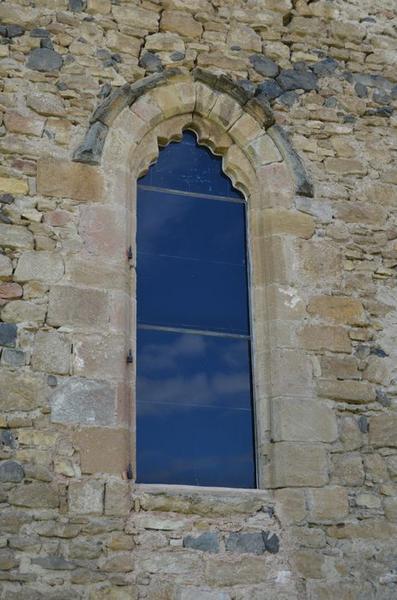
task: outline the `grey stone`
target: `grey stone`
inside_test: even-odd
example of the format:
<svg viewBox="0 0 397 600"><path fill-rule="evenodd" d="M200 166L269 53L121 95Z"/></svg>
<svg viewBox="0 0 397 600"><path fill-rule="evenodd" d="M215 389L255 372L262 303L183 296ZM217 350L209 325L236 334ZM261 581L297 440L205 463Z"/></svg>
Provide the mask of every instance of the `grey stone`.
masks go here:
<svg viewBox="0 0 397 600"><path fill-rule="evenodd" d="M294 68L296 69L288 69L281 71L280 75L277 77L277 81L282 88L287 91L290 90L302 89L306 91L309 91L317 89L317 78L315 74L309 69L302 70Z"/></svg>
<svg viewBox="0 0 397 600"><path fill-rule="evenodd" d="M63 63L62 56L53 50L45 48L37 48L33 50L29 55L27 63L27 67L31 69L43 72L50 71L55 71L60 69Z"/></svg>
<svg viewBox="0 0 397 600"><path fill-rule="evenodd" d="M321 61L320 61L311 67L313 72L319 77L327 76L328 75L332 75L339 66L338 62L334 59L330 58L327 58Z"/></svg>
<svg viewBox="0 0 397 600"><path fill-rule="evenodd" d="M369 427L368 418L364 416L360 416L358 420L358 426L361 432L363 433L367 433L369 429Z"/></svg>
<svg viewBox="0 0 397 600"><path fill-rule="evenodd" d="M199 68L201 67L197 67L193 70L192 74L195 81L199 81L210 86L210 87L214 88L216 84L217 76L212 72L205 69Z"/></svg>
<svg viewBox="0 0 397 600"><path fill-rule="evenodd" d="M49 373L64 374L68 374L70 369L71 355L71 344L67 335L54 331L41 331L36 334L34 343L32 359L32 369L39 371L43 371Z"/></svg>
<svg viewBox="0 0 397 600"><path fill-rule="evenodd" d="M13 367L20 367L25 365L25 354L23 351L15 349L10 349L8 348L3 350L2 354L1 359L2 364Z"/></svg>
<svg viewBox="0 0 397 600"><path fill-rule="evenodd" d="M214 85L214 89L227 94L233 98L242 105L245 105L250 98L254 95L248 91L246 87L239 84L226 75L222 74L217 77Z"/></svg>
<svg viewBox="0 0 397 600"><path fill-rule="evenodd" d="M4 461L0 463L0 482L5 483L5 482L18 483L23 480L25 475L24 470L20 464L14 461Z"/></svg>
<svg viewBox="0 0 397 600"><path fill-rule="evenodd" d="M354 85L354 89L358 97L363 98L369 97L368 96L368 90L366 86L359 82L358 82Z"/></svg>
<svg viewBox="0 0 397 600"><path fill-rule="evenodd" d="M62 385L57 387L50 397L50 403L52 408L51 419L54 422L65 423L78 423L82 425L110 426L116 424L115 405L114 397L115 393L111 386L108 382L90 380L82 378L70 378Z"/></svg>
<svg viewBox="0 0 397 600"><path fill-rule="evenodd" d="M183 540L183 547L202 551L211 553L215 553L219 552L219 537L217 533L213 532L206 532L196 537L191 535L185 536Z"/></svg>
<svg viewBox="0 0 397 600"><path fill-rule="evenodd" d="M45 569L52 570L72 570L76 568L76 565L72 562L67 560L62 557L54 556L47 557L32 558L32 563L41 567Z"/></svg>
<svg viewBox="0 0 397 600"><path fill-rule="evenodd" d="M397 85L394 85L394 86L391 90L390 94L392 99L395 100L397 99Z"/></svg>
<svg viewBox="0 0 397 600"><path fill-rule="evenodd" d="M226 551L234 553L249 553L259 555L263 554L266 550L265 545L265 537L263 532L248 533L232 532L227 538L225 543Z"/></svg>
<svg viewBox="0 0 397 600"><path fill-rule="evenodd" d="M337 105L337 99L333 96L331 96L327 98L326 99L324 102L324 106L328 108L335 108Z"/></svg>
<svg viewBox="0 0 397 600"><path fill-rule="evenodd" d="M281 95L283 92L282 88L280 87L278 83L272 80L268 80L258 85L257 90L258 94L264 93L269 99L274 99Z"/></svg>
<svg viewBox="0 0 397 600"><path fill-rule="evenodd" d="M171 60L175 62L177 62L183 60L185 57L185 53L178 51L174 51L170 56Z"/></svg>
<svg viewBox="0 0 397 600"><path fill-rule="evenodd" d="M0 446L6 446L13 449L16 447L16 443L14 434L10 430L6 429L2 429L1 431L0 429Z"/></svg>
<svg viewBox="0 0 397 600"><path fill-rule="evenodd" d="M381 404L386 407L387 407L391 406L391 400L389 396L383 390L378 388L377 390L376 388L376 400Z"/></svg>
<svg viewBox="0 0 397 600"><path fill-rule="evenodd" d="M330 203L325 200L315 200L306 196L302 197L298 195L295 199L295 205L297 209L318 218L321 222L326 223L332 222L334 216L334 212Z"/></svg>
<svg viewBox="0 0 397 600"><path fill-rule="evenodd" d="M298 95L293 91L288 91L284 93L283 93L278 99L281 103L289 107L291 107L298 99Z"/></svg>
<svg viewBox="0 0 397 600"><path fill-rule="evenodd" d="M383 91L378 90L373 93L373 97L372 98L374 102L378 104L385 105L389 104L392 100L390 95L383 92Z"/></svg>
<svg viewBox="0 0 397 600"><path fill-rule="evenodd" d="M6 30L7 28L7 37L10 38L18 37L23 35L25 31L25 29L21 26L17 24L8 24Z"/></svg>
<svg viewBox="0 0 397 600"><path fill-rule="evenodd" d="M11 204L13 201L14 203L15 198L12 194L8 193L5 193L0 195L0 203L5 204Z"/></svg>
<svg viewBox="0 0 397 600"><path fill-rule="evenodd" d="M3 223L8 224L12 224L12 219L4 214L0 209L0 221Z"/></svg>
<svg viewBox="0 0 397 600"><path fill-rule="evenodd" d="M17 327L15 324L7 323L0 323L0 346L14 347L16 342L17 331Z"/></svg>
<svg viewBox="0 0 397 600"><path fill-rule="evenodd" d="M300 157L294 149L285 131L278 125L274 125L267 131L276 144L283 157L290 166L294 173L296 180L296 192L300 195L309 197L313 197L314 193L313 185Z"/></svg>
<svg viewBox="0 0 397 600"><path fill-rule="evenodd" d="M53 44L50 38L44 37L46 38L41 38L40 43L40 48L45 48L50 50L54 50Z"/></svg>
<svg viewBox="0 0 397 600"><path fill-rule="evenodd" d="M50 35L49 31L43 28L35 28L30 31L30 37L39 38L45 38L50 37Z"/></svg>
<svg viewBox="0 0 397 600"><path fill-rule="evenodd" d="M73 11L74 12L81 12L85 10L86 6L86 0L69 0L69 10Z"/></svg>
<svg viewBox="0 0 397 600"><path fill-rule="evenodd" d="M265 93L262 93L250 99L245 106L245 110L259 122L261 126L266 129L270 127L274 124L275 120L273 112L269 103L268 98Z"/></svg>
<svg viewBox="0 0 397 600"><path fill-rule="evenodd" d="M278 536L274 533L272 534L267 533L269 532L263 532L263 533L265 540L265 547L267 552L274 554L279 552L279 540Z"/></svg>
<svg viewBox="0 0 397 600"><path fill-rule="evenodd" d="M81 162L94 165L100 164L102 153L108 130L108 127L99 121L97 121L90 126L83 142L76 150L73 155L73 160L77 162Z"/></svg>
<svg viewBox="0 0 397 600"><path fill-rule="evenodd" d="M264 55L258 54L254 54L249 57L250 62L253 67L255 71L261 75L268 77L276 77L279 72L279 68L277 64L272 60Z"/></svg>
<svg viewBox="0 0 397 600"><path fill-rule="evenodd" d="M147 51L142 56L139 61L139 66L143 68L150 73L162 72L164 68L162 64L161 60L155 53Z"/></svg>
<svg viewBox="0 0 397 600"><path fill-rule="evenodd" d="M243 88L248 95L252 98L255 94L256 90L256 86L254 83L247 79L238 79L236 83L242 88Z"/></svg>

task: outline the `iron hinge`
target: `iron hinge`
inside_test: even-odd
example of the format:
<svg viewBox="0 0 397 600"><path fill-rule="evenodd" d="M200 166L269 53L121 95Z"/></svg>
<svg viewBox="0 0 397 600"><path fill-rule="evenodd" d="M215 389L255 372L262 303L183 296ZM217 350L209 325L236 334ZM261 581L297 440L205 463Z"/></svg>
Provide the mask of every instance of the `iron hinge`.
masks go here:
<svg viewBox="0 0 397 600"><path fill-rule="evenodd" d="M133 357L132 350L130 349L127 354L127 364L132 364L133 362Z"/></svg>
<svg viewBox="0 0 397 600"><path fill-rule="evenodd" d="M128 260L132 260L133 257L132 246L129 246L127 250L127 256Z"/></svg>
<svg viewBox="0 0 397 600"><path fill-rule="evenodd" d="M133 478L133 473L131 463L129 463L127 469L127 478L128 480L132 480Z"/></svg>

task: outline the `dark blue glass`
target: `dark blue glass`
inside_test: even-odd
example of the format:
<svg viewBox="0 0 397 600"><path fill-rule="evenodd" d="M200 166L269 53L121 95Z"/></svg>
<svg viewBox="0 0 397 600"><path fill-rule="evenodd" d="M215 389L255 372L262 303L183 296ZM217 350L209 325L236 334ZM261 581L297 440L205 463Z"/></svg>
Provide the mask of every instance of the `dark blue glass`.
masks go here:
<svg viewBox="0 0 397 600"><path fill-rule="evenodd" d="M251 401L250 354L249 341L243 339L142 329L138 329L137 398L137 469L138 481L146 483L166 483L250 488L255 486L252 407Z"/></svg>
<svg viewBox="0 0 397 600"><path fill-rule="evenodd" d="M224 263L219 263L173 257L138 254L137 279L137 311L138 323L172 327L181 327L249 335L249 323L247 303L246 271L244 266Z"/></svg>
<svg viewBox="0 0 397 600"><path fill-rule="evenodd" d="M188 132L184 132L181 142L172 142L161 150L157 161L150 169L147 174L139 180L138 185L155 186L170 189L243 199L242 195L233 187L228 177L222 172L222 160L216 157L206 148L202 146L198 147L195 134Z"/></svg>

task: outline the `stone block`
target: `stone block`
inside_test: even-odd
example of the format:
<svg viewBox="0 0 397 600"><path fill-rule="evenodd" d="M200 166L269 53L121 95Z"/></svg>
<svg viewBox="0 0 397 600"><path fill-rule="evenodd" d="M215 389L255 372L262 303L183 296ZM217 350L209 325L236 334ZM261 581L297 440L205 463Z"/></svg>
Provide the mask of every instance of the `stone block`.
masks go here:
<svg viewBox="0 0 397 600"><path fill-rule="evenodd" d="M187 587L181 589L177 597L176 596L177 600L231 600L231 596L228 592L219 590L200 587Z"/></svg>
<svg viewBox="0 0 397 600"><path fill-rule="evenodd" d="M73 351L74 349L74 375L92 378L106 378L122 380L125 376L125 370L127 350L125 346L125 336L114 336L86 335L76 335L74 338Z"/></svg>
<svg viewBox="0 0 397 600"><path fill-rule="evenodd" d="M328 528L327 533L331 538L352 540L377 540L377 544L381 540L394 540L397 533L397 526L394 525L382 518L368 518L357 522L334 525Z"/></svg>
<svg viewBox="0 0 397 600"><path fill-rule="evenodd" d="M105 514L111 516L122 516L126 517L131 511L133 504L131 489L131 485L129 481L119 480L114 480L106 482L105 497Z"/></svg>
<svg viewBox="0 0 397 600"><path fill-rule="evenodd" d="M139 57L140 49L142 45L142 40L119 32L114 30L107 31L105 39L107 48L108 48L114 52L120 52L129 54L130 56ZM153 36L147 36L146 41L149 37Z"/></svg>
<svg viewBox="0 0 397 600"><path fill-rule="evenodd" d="M323 351L350 353L351 349L351 342L346 329L336 326L310 325L305 325L300 331L298 335L301 344L304 349L314 351L318 350Z"/></svg>
<svg viewBox="0 0 397 600"><path fill-rule="evenodd" d="M28 194L29 189L28 184L25 180L9 177L4 176L0 176L0 193L9 193L15 195L23 195Z"/></svg>
<svg viewBox="0 0 397 600"><path fill-rule="evenodd" d="M85 251L90 255L107 260L120 260L119 268L121 270L125 267L126 249L126 245L123 241L127 239L127 216L123 210L118 210L114 207L102 206L85 206L81 208L81 214L79 231L83 241Z"/></svg>
<svg viewBox="0 0 397 600"><path fill-rule="evenodd" d="M369 443L375 447L397 447L397 414L391 413L390 412L371 417L369 423Z"/></svg>
<svg viewBox="0 0 397 600"><path fill-rule="evenodd" d="M367 167L363 163L358 160L345 158L327 158L325 161L325 167L328 172L334 175L342 176L347 175L366 175L368 171Z"/></svg>
<svg viewBox="0 0 397 600"><path fill-rule="evenodd" d="M15 281L24 281L35 280L50 283L54 283L61 279L64 273L63 258L56 252L36 251L34 252L24 252L20 257L14 275Z"/></svg>
<svg viewBox="0 0 397 600"><path fill-rule="evenodd" d="M193 552L189 553L185 551L181 552L176 550L172 552L166 550L162 552L147 552L137 555L136 563L138 571L143 571L152 574L161 574L162 578L165 575L176 577L184 576L202 572L203 566L203 560L201 556Z"/></svg>
<svg viewBox="0 0 397 600"><path fill-rule="evenodd" d="M6 575L2 571L9 571L18 567L20 562L16 558L15 553L8 549L0 549L0 569L2 576Z"/></svg>
<svg viewBox="0 0 397 600"><path fill-rule="evenodd" d="M173 85L161 87L151 92L151 94L155 101L162 111L164 117L167 118L184 113L191 113L194 109L196 98L194 85L190 82L181 82Z"/></svg>
<svg viewBox="0 0 397 600"><path fill-rule="evenodd" d="M9 277L12 273L13 270L12 263L9 257L5 255L0 253L0 279Z"/></svg>
<svg viewBox="0 0 397 600"><path fill-rule="evenodd" d="M226 95L219 95L209 114L209 119L212 120L217 124L224 128L227 132L231 127L243 114L241 106L238 102Z"/></svg>
<svg viewBox="0 0 397 600"><path fill-rule="evenodd" d="M301 577L308 579L320 579L324 578L323 567L326 558L322 554L315 550L300 550L294 553L293 560L295 568Z"/></svg>
<svg viewBox="0 0 397 600"><path fill-rule="evenodd" d="M231 562L222 557L213 557L206 563L206 580L211 585L227 587L237 585L246 585L264 582L268 576L265 567L266 563L263 557L247 556L243 556L238 560Z"/></svg>
<svg viewBox="0 0 397 600"><path fill-rule="evenodd" d="M381 509L381 501L380 497L375 494L367 493L361 493L356 496L355 500L356 506L361 508L372 509Z"/></svg>
<svg viewBox="0 0 397 600"><path fill-rule="evenodd" d="M387 520L397 523L397 498L395 497L386 497L383 501L385 515Z"/></svg>
<svg viewBox="0 0 397 600"><path fill-rule="evenodd" d="M123 6L113 5L112 6L112 13L115 20L123 26L128 26L153 32L157 31L158 27L159 14L153 10L146 9L141 7L131 5Z"/></svg>
<svg viewBox="0 0 397 600"><path fill-rule="evenodd" d="M59 507L59 497L56 489L51 484L33 481L16 487L12 489L9 495L9 503L16 506L37 509L54 509Z"/></svg>
<svg viewBox="0 0 397 600"><path fill-rule="evenodd" d="M317 400L305 399L277 398L272 401L272 436L275 441L301 441L333 443L337 438L337 426L334 411L325 404Z"/></svg>
<svg viewBox="0 0 397 600"><path fill-rule="evenodd" d="M8 110L4 116L4 124L9 132L30 135L41 137L44 129L45 119L39 117L32 111L26 111Z"/></svg>
<svg viewBox="0 0 397 600"><path fill-rule="evenodd" d="M337 521L344 520L347 516L349 512L348 496L347 491L345 488L337 486L330 486L325 488L312 490L308 491L309 515L309 521L317 523L330 523Z"/></svg>
<svg viewBox="0 0 397 600"><path fill-rule="evenodd" d="M4 323L0 323L0 346L15 347L16 343L17 332L17 328L15 324Z"/></svg>
<svg viewBox="0 0 397 600"><path fill-rule="evenodd" d="M358 369L358 363L356 358L352 356L346 356L342 357L334 356L323 356L320 358L321 372L322 376L327 379L335 378L340 379L361 379L361 373Z"/></svg>
<svg viewBox="0 0 397 600"><path fill-rule="evenodd" d="M345 324L361 326L367 322L365 312L362 303L358 300L350 297L340 296L314 296L309 302L307 309L309 314L324 320L329 320L339 324Z"/></svg>
<svg viewBox="0 0 397 600"><path fill-rule="evenodd" d="M0 464L0 483L19 483L23 480L25 475L23 467L17 462L12 460L7 461L2 461Z"/></svg>
<svg viewBox="0 0 397 600"><path fill-rule="evenodd" d="M9 248L14 249L29 249L33 248L33 234L25 227L16 225L12 225L0 223L0 246Z"/></svg>
<svg viewBox="0 0 397 600"><path fill-rule="evenodd" d="M97 290L67 286L53 286L50 291L47 321L49 325L56 326L72 326L94 328L102 329L104 324L108 321L108 300L106 292L101 290Z"/></svg>
<svg viewBox="0 0 397 600"><path fill-rule="evenodd" d="M15 372L2 369L0 372L0 404L2 411L28 411L37 409L45 403L45 389L42 377L22 371Z"/></svg>
<svg viewBox="0 0 397 600"><path fill-rule="evenodd" d="M275 490L276 512L282 523L291 524L300 524L305 518L307 513L305 495L304 490L291 488L281 489Z"/></svg>
<svg viewBox="0 0 397 600"><path fill-rule="evenodd" d="M80 463L82 473L110 473L120 475L127 470L127 466L129 461L128 452L128 438L130 434L126 429L113 429L93 427L93 428L82 429L74 434L74 443L80 454Z"/></svg>
<svg viewBox="0 0 397 600"><path fill-rule="evenodd" d="M57 96L54 94L31 91L28 95L26 100L27 106L34 110L37 113L47 116L55 116L60 117L64 116L66 112L65 105L61 97Z"/></svg>
<svg viewBox="0 0 397 600"><path fill-rule="evenodd" d="M10 300L22 297L23 293L22 287L19 284L11 282L3 282L5 283L0 282L0 300Z"/></svg>
<svg viewBox="0 0 397 600"><path fill-rule="evenodd" d="M87 0L87 12L94 15L97 14L104 15L110 13L112 6L111 0Z"/></svg>
<svg viewBox="0 0 397 600"><path fill-rule="evenodd" d="M291 286L283 286L271 284L267 286L265 290L258 288L260 296L266 298L266 307L265 318L271 320L277 319L284 320L298 320L302 318L306 315L305 304L297 289Z"/></svg>
<svg viewBox="0 0 397 600"><path fill-rule="evenodd" d="M74 255L66 258L65 262L66 272L66 278L72 285L90 287L97 287L100 281L100 289L115 290L113 289L123 290L126 286L126 275L124 270L120 269L118 265L110 262L99 261L95 258L84 258Z"/></svg>
<svg viewBox="0 0 397 600"><path fill-rule="evenodd" d="M272 476L271 487L275 488L284 487L320 487L328 484L328 465L327 452L324 446L318 444L282 442L277 442L272 447Z"/></svg>
<svg viewBox="0 0 397 600"><path fill-rule="evenodd" d="M70 198L77 201L101 201L103 198L103 178L101 173L96 167L89 165L53 159L45 159L43 158L38 161L37 170L37 192L45 196L51 196L65 198Z"/></svg>
<svg viewBox="0 0 397 600"><path fill-rule="evenodd" d="M116 391L108 382L91 380L80 378L67 378L63 384L55 389L50 398L51 410L51 420L55 423L76 423L81 425L102 426L114 426L116 423L116 404L115 399Z"/></svg>
<svg viewBox="0 0 397 600"><path fill-rule="evenodd" d="M163 31L180 34L183 38L200 38L203 30L201 23L194 19L193 15L186 12L170 10L166 10L162 13L160 25L160 30Z"/></svg>
<svg viewBox="0 0 397 600"><path fill-rule="evenodd" d="M367 382L361 381L347 380L343 381L335 380L319 380L317 384L317 390L319 395L326 398L338 401L346 402L354 404L361 404L374 402L376 398L375 388Z"/></svg>
<svg viewBox="0 0 397 600"><path fill-rule="evenodd" d="M67 335L53 331L49 332L40 331L36 334L34 344L32 358L32 369L39 371L43 371L48 373L65 374L69 374L71 359L71 343Z"/></svg>
<svg viewBox="0 0 397 600"><path fill-rule="evenodd" d="M336 484L354 487L363 485L365 476L362 458L359 453L348 453L344 454L336 454L332 456L332 482Z"/></svg>
<svg viewBox="0 0 397 600"><path fill-rule="evenodd" d="M302 396L309 396L313 386L312 379L312 364L309 357L300 350L285 348L275 348L271 353L270 359L271 379L270 387L272 396L276 396L289 395L297 397Z"/></svg>
<svg viewBox="0 0 397 600"><path fill-rule="evenodd" d="M85 480L83 481L70 483L68 495L69 499L69 512L72 514L103 514L104 490L104 485L102 482L94 480Z"/></svg>
<svg viewBox="0 0 397 600"><path fill-rule="evenodd" d="M257 137L246 146L247 153L253 163L257 166L261 166L282 161L281 155L276 145L270 136L266 134L262 134Z"/></svg>
<svg viewBox="0 0 397 600"><path fill-rule="evenodd" d="M257 121L253 117L246 113L243 113L242 115L229 130L229 134L234 141L241 147L245 146L254 140L261 133L261 129Z"/></svg>
<svg viewBox="0 0 397 600"><path fill-rule="evenodd" d="M278 209L267 209L263 211L263 230L265 235L286 234L308 239L313 235L315 228L314 220L311 216L297 211Z"/></svg>
<svg viewBox="0 0 397 600"><path fill-rule="evenodd" d="M204 532L198 536L188 535L183 538L183 547L210 553L218 553L220 548L219 543L219 535L215 532ZM262 543L263 545L263 538Z"/></svg>
<svg viewBox="0 0 397 600"><path fill-rule="evenodd" d="M21 300L14 300L6 305L1 312L1 317L4 322L9 323L19 323L26 322L38 325L42 325L45 319L47 310L47 304Z"/></svg>
<svg viewBox="0 0 397 600"><path fill-rule="evenodd" d="M334 244L323 240L319 241L312 241L307 242L303 242L298 251L301 259L301 263L299 269L304 277L313 281L318 281L319 277L328 279L337 277L341 272L342 257L340 248Z"/></svg>

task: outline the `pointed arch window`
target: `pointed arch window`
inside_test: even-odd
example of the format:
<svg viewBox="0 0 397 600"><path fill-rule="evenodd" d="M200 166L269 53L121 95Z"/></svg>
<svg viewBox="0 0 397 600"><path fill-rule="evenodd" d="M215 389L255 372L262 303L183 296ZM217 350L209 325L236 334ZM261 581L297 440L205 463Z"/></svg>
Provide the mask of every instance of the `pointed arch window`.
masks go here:
<svg viewBox="0 0 397 600"><path fill-rule="evenodd" d="M137 482L249 488L256 487L255 476L254 421L253 413L245 200L222 172L220 159L198 145L193 133L185 132L181 141L172 143L160 151L159 159L138 182L137 211Z"/></svg>

